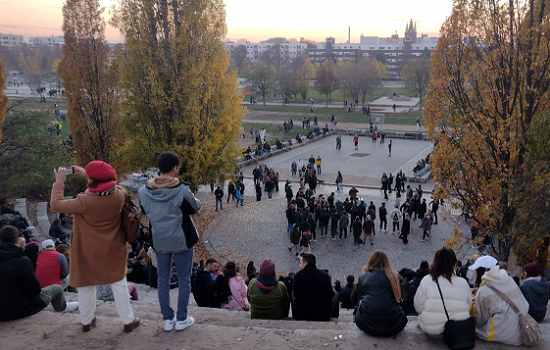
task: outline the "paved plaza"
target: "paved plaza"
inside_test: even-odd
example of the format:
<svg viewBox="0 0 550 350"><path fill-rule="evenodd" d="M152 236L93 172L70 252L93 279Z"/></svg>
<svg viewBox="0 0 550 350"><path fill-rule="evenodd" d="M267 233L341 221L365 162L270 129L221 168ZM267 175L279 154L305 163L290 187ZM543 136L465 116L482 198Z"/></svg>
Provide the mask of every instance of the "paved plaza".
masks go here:
<svg viewBox="0 0 550 350"><path fill-rule="evenodd" d="M337 170L341 169L344 179L344 194L337 195L343 202L350 187L348 180L366 186L359 188L359 197L368 202L373 201L377 209L384 200L389 213L395 203L395 192L389 195L389 200L385 201L382 192L378 189L380 176L383 171L395 173L400 167L405 171L409 164L419 157L424 157L433 146L427 141L394 140L396 154L388 157L386 145L372 145L369 139L361 138L358 151L354 151L351 136L343 139L342 149L336 152L333 137L327 138L283 154L267 159L264 163L281 173L280 192L274 192L273 199L269 200L265 192L261 202L245 202L245 206L234 209L234 203L225 206L227 211L219 216L203 234L203 241L206 248L213 255L219 254L223 256L223 262L230 260L253 260L258 268L261 260L268 257L273 259L276 263L278 273L283 274L298 270L298 261L294 253L289 253L288 249L291 245L287 234L286 203L284 196L284 180L290 176L290 163L299 157L305 161L311 154L323 157L323 172L319 179L325 179L326 184L318 187L317 193L327 196L335 189L334 181ZM416 269L422 260L432 261L435 251L443 246L446 239L453 233L454 225L441 219L442 211L440 207L439 214L439 224L432 226L432 238L425 242L420 242L422 231L419 227L420 221L411 221L411 233L409 237L409 243L406 247L399 238L391 233L391 221L388 216L388 234L380 232L378 216L376 220L376 233L373 247L368 243L355 248L351 232L346 240L332 241L329 234L323 237L317 236L317 242L312 242L312 251L317 255L319 268L328 269L333 278L344 280L347 274L360 275L372 252L378 248L388 254L392 267L396 270L406 267ZM244 168L246 193L251 196L255 193L251 177L252 167ZM472 255L474 249L459 254L460 260ZM369 157L359 158L350 155L359 152L369 153ZM469 232L469 228L462 221L460 223L463 232ZM429 192L422 197L431 201ZM295 193L299 185L294 184L293 189ZM204 186L201 191L207 190Z"/></svg>

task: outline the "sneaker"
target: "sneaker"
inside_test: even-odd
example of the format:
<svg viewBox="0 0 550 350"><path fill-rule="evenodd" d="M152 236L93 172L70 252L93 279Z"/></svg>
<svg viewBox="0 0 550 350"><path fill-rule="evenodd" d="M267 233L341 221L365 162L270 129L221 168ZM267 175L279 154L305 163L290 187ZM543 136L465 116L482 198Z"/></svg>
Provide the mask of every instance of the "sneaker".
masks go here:
<svg viewBox="0 0 550 350"><path fill-rule="evenodd" d="M420 242L424 242L426 240L422 239L421 238Z"/></svg>
<svg viewBox="0 0 550 350"><path fill-rule="evenodd" d="M175 327L176 331L181 331L192 326L193 325L195 321L193 317L188 316L184 321L177 321Z"/></svg>
<svg viewBox="0 0 550 350"><path fill-rule="evenodd" d="M317 242L317 240L315 239L313 239L313 242Z"/></svg>
<svg viewBox="0 0 550 350"><path fill-rule="evenodd" d="M173 330L176 323L176 318L174 317L173 319L169 320L164 320L164 330L168 332Z"/></svg>
<svg viewBox="0 0 550 350"><path fill-rule="evenodd" d="M68 302L66 303L66 307L63 311L59 311L63 313L68 313L74 311L78 308L78 302Z"/></svg>

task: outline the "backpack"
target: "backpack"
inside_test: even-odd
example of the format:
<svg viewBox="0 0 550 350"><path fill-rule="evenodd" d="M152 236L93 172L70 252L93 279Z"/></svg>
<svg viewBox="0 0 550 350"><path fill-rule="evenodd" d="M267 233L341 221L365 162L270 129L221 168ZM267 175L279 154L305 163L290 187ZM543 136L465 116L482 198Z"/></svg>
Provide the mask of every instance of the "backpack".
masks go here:
<svg viewBox="0 0 550 350"><path fill-rule="evenodd" d="M291 232L290 237L290 242L295 245L300 243L301 234L300 234L299 230L294 230L294 228Z"/></svg>

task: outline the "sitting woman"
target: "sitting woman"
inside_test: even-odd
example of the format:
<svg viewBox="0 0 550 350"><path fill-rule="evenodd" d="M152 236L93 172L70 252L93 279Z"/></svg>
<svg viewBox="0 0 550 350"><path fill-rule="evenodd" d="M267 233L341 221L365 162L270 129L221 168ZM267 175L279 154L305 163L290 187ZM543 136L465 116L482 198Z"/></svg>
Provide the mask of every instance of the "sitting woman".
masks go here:
<svg viewBox="0 0 550 350"><path fill-rule="evenodd" d="M247 296L247 287L244 281L241 276L237 274L236 267L234 262L227 262L223 270L225 288L229 288L230 294L227 301L221 304L222 309L238 311L246 311L250 309L250 305Z"/></svg>
<svg viewBox="0 0 550 350"><path fill-rule="evenodd" d="M403 330L407 323L407 317L399 304L402 300L401 297L400 280L397 273L392 269L385 253L377 250L371 256L367 265L363 267L364 274L360 276L357 285L357 296L359 300L359 304L356 315L356 325L366 333L373 336L388 337L395 336Z"/></svg>
<svg viewBox="0 0 550 350"><path fill-rule="evenodd" d="M455 275L457 259L454 251L443 247L436 252L434 259L430 267L430 272L421 281L414 299L414 307L419 314L419 326L426 334L437 338L442 337L447 319L443 303L444 300L449 319L458 321L467 319L471 316L469 312L472 304L472 294L468 283L466 280ZM441 290L442 298L438 288L438 283Z"/></svg>
<svg viewBox="0 0 550 350"><path fill-rule="evenodd" d="M275 265L272 259L264 259L260 265L260 277L254 278L249 282L248 295L251 307L251 319L279 319L286 318L288 315L290 304L288 291L286 285L281 281L276 280Z"/></svg>

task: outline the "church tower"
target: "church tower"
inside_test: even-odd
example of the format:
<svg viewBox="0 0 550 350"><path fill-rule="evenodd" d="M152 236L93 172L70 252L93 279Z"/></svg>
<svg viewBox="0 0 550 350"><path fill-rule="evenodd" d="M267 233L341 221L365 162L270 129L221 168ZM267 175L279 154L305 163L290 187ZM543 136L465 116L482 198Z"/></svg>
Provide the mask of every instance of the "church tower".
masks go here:
<svg viewBox="0 0 550 350"><path fill-rule="evenodd" d="M413 23L413 21L411 17L410 23L406 25L405 33L404 38L405 36L405 41L408 41L412 43L416 43L417 41L417 34L416 23Z"/></svg>

